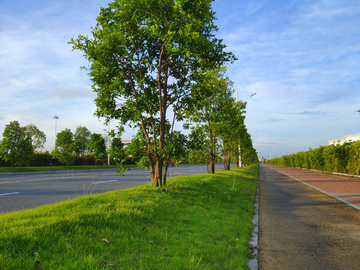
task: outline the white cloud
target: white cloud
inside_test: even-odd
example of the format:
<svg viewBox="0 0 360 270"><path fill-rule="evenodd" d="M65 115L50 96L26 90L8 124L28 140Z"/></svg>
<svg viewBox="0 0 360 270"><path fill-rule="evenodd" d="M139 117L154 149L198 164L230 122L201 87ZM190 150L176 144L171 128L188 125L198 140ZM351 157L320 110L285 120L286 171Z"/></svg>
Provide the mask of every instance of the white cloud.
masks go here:
<svg viewBox="0 0 360 270"><path fill-rule="evenodd" d="M258 1L218 0L213 4L220 29L217 35L239 59L229 68L228 75L235 84L240 100L256 92L255 96L246 100L247 105L245 122L250 133L257 131L252 137L258 148L260 156L287 154L326 144L327 140L358 132L359 128L358 111L360 102L360 27L360 7L357 1L324 0L306 1ZM80 66L86 66L87 62L79 51L71 51L71 45L66 43L80 34L89 35L101 6L107 6L108 1L103 0L45 1L41 0L22 5L8 1L0 13L0 131L11 121L18 120L22 126L33 122L49 136L47 146L50 151L54 140L54 115L59 116L58 129L70 128L74 131L78 125L86 126L93 132L102 133L104 126L92 115L96 109L93 100L96 95L91 89L91 83L86 71L80 71ZM129 140L134 132L130 128L125 136Z"/></svg>

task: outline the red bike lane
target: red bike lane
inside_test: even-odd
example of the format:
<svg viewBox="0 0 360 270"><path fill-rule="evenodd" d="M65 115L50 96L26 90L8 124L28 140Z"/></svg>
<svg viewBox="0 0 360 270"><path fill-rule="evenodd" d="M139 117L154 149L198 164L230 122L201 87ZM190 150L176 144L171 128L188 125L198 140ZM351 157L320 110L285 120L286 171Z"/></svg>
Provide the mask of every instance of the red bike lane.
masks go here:
<svg viewBox="0 0 360 270"><path fill-rule="evenodd" d="M339 200L353 207L358 210L360 210L360 179L353 177L340 176L332 174L320 173L302 169L295 168L291 168L280 166L268 164L263 164L265 166L277 171L294 179L321 192Z"/></svg>

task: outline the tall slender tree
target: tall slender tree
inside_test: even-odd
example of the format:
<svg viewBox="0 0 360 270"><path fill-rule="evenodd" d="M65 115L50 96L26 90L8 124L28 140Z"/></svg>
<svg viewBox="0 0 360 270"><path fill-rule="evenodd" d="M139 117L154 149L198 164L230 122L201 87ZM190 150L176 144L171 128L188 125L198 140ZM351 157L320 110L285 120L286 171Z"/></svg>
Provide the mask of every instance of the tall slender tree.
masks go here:
<svg viewBox="0 0 360 270"><path fill-rule="evenodd" d="M92 30L92 38L80 35L76 40L72 39L73 49L78 49L83 51L86 58L91 64L89 68L89 74L93 83L93 90L98 94L95 100L97 107L96 115L108 119L119 119L120 123L139 127L142 131L146 140L146 150L144 154L148 159L152 177L152 183L160 186L164 185L163 166L167 161L169 151L165 144L167 115L169 107L173 110L170 133L173 134L173 127L176 120L182 120L185 111L198 105L201 96L200 89L194 89L193 84L197 78L196 74L202 69L206 69L221 65L225 62L235 60L233 54L224 52L225 45L212 34L218 29L213 22L215 18L211 6L212 0L116 0L102 9L96 25ZM170 142L174 138L170 134ZM159 123L159 130L155 127Z"/></svg>
<svg viewBox="0 0 360 270"><path fill-rule="evenodd" d="M83 155L85 154L87 149L87 145L91 135L91 132L84 126L77 126L76 130L74 134L74 143L75 153L78 155Z"/></svg>
<svg viewBox="0 0 360 270"><path fill-rule="evenodd" d="M204 92L210 93L202 97L201 107L197 110L189 112L189 117L191 121L196 122L203 127L207 135L209 141L208 145L209 149L210 173L215 173L215 163L216 157L220 155L221 143L221 135L225 132L231 132L229 129L229 123L232 118L237 116L231 114L234 102L231 89L232 83L225 74L226 69L223 67L206 71L202 74L202 78L198 86L200 88L204 88Z"/></svg>

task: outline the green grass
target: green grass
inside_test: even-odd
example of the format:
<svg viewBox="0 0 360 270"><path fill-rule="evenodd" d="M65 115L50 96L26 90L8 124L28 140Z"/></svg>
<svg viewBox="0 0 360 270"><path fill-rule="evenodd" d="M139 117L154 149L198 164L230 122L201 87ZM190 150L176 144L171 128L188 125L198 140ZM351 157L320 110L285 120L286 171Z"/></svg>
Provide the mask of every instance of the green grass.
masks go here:
<svg viewBox="0 0 360 270"><path fill-rule="evenodd" d="M3 172L17 172L46 171L69 170L86 170L90 169L92 170L101 169L118 168L118 165L109 165L111 166L105 165L87 165L85 166L54 166L24 167L0 167L0 173ZM127 165L127 167L136 167L136 165Z"/></svg>
<svg viewBox="0 0 360 270"><path fill-rule="evenodd" d="M111 269L247 269L247 261L249 254L249 247L248 243L253 227L251 220L253 215L258 171L258 164L242 168L218 172L213 175L207 174L175 177L168 180L168 186L164 189L152 189L149 184L126 190L114 191L96 195L86 196L49 206L23 211L5 214L0 214L0 269L104 269L104 267Z"/></svg>

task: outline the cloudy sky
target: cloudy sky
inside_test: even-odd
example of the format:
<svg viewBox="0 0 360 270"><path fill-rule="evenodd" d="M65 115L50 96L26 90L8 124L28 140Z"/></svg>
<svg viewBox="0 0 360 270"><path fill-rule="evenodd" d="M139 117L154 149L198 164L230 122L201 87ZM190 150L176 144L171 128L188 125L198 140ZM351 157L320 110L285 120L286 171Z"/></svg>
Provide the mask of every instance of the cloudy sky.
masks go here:
<svg viewBox="0 0 360 270"><path fill-rule="evenodd" d="M360 0L241 0L217 0L213 4L219 30L216 34L228 46L227 50L233 52L238 59L229 69L228 76L234 83L241 100L256 92L256 96L247 99L246 124L260 157L270 158L327 145L329 139L337 139L349 134L360 133L359 113L355 112L360 109ZM32 123L47 134L46 150L52 150L54 146L55 123L54 116L58 116L57 132L69 127L74 132L77 126L86 126L92 132L103 133L106 128L93 114L96 108L93 101L96 95L91 91L91 83L86 71L81 71L79 67L87 64L80 51L72 51L69 40L78 36L90 34L90 27L94 26L101 7L107 6L108 0L20 0L16 1L0 1L0 134L9 122L17 119L22 126ZM136 132L128 128L122 139L130 139Z"/></svg>

